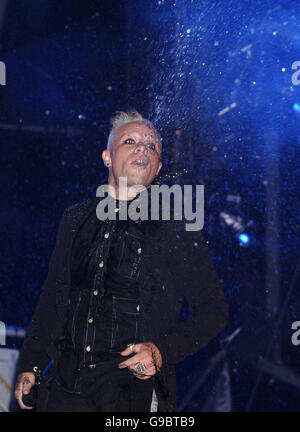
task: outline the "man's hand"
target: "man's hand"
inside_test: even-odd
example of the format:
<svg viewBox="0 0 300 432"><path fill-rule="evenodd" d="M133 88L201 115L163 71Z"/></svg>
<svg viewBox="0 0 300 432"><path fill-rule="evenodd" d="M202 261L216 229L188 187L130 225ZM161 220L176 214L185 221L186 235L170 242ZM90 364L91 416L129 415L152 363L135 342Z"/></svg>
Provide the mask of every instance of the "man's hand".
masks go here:
<svg viewBox="0 0 300 432"><path fill-rule="evenodd" d="M135 355L129 359L119 364L119 368L123 368L128 367L129 370L132 371L135 376L140 379L143 380L149 379L159 371L162 365L162 358L159 349L153 343L149 342L142 343L136 344L134 349ZM147 368L142 375L135 372L134 366L139 363L143 363ZM128 347L123 351L121 353L122 356L127 356L132 353L130 347Z"/></svg>
<svg viewBox="0 0 300 432"><path fill-rule="evenodd" d="M28 394L35 383L35 376L33 373L29 372L25 372L18 375L15 387L14 395L18 402L21 409L31 409L34 407L29 407L25 405L24 404L22 400L22 396Z"/></svg>

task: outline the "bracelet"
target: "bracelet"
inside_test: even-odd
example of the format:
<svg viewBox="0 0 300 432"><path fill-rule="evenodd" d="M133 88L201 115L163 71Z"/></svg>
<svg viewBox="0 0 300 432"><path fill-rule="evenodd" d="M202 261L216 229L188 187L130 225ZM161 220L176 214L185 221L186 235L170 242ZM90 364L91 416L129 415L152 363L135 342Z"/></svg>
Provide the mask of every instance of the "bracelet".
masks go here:
<svg viewBox="0 0 300 432"><path fill-rule="evenodd" d="M35 376L35 385L40 385L42 378L42 371L36 366L33 367L33 372Z"/></svg>

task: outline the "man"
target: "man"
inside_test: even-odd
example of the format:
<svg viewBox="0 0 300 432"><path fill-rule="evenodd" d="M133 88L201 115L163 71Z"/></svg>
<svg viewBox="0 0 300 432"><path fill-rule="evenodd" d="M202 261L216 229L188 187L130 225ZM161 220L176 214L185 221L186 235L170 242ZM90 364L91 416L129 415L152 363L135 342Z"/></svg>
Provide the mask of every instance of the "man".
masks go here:
<svg viewBox="0 0 300 432"><path fill-rule="evenodd" d="M227 322L227 306L220 282L216 275L206 246L200 232L186 232L182 221L141 220L123 220L119 215L133 203L141 206L141 185L148 190L161 169L162 144L158 133L151 122L135 111L128 113L118 112L113 120L107 148L102 154L103 163L109 168L108 198L114 206L116 218L101 220L97 217L97 207L103 198L95 197L66 209L59 226L55 248L50 261L47 279L21 351L15 395L22 409L31 409L24 404L26 397L32 388L38 388L37 411L177 411L175 364L202 348L224 328ZM184 297L188 302L192 313L186 320L178 321ZM45 374L49 360L53 362L50 375ZM126 178L127 187L121 187L120 178Z"/></svg>

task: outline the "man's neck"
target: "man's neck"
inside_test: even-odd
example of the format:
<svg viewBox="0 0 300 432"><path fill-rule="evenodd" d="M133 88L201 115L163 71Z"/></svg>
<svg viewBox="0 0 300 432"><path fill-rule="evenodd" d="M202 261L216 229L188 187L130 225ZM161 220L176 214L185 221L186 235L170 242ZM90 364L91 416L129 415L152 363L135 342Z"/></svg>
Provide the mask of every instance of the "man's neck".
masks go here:
<svg viewBox="0 0 300 432"><path fill-rule="evenodd" d="M124 185L116 185L108 182L109 187L108 190L108 194L115 199L122 200L131 200L135 198L142 190L146 189L146 186L140 185L122 186Z"/></svg>

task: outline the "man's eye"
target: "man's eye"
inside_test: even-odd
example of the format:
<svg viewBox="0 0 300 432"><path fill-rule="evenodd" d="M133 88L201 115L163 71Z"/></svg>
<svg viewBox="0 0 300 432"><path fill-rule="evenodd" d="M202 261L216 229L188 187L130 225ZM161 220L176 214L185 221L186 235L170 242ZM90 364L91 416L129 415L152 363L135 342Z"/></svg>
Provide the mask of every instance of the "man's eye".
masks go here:
<svg viewBox="0 0 300 432"><path fill-rule="evenodd" d="M129 138L124 141L126 144L130 144L130 145L135 143L136 142L132 139Z"/></svg>
<svg viewBox="0 0 300 432"><path fill-rule="evenodd" d="M149 143L148 146L148 147L151 151L155 151L156 148L154 144L153 143Z"/></svg>

